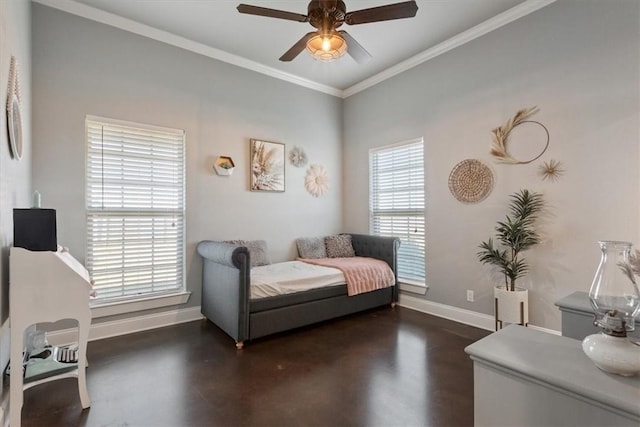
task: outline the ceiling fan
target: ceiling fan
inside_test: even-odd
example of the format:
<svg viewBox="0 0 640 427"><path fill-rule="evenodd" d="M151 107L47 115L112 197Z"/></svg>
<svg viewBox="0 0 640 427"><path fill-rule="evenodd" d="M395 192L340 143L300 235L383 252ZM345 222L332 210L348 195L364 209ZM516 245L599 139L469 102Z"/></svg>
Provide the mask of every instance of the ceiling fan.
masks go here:
<svg viewBox="0 0 640 427"><path fill-rule="evenodd" d="M236 9L241 13L309 23L317 29L306 34L278 59L286 62L291 61L306 48L312 54L314 58L323 61L332 61L347 53L358 63L362 63L370 59L371 55L350 34L343 30L337 30L342 24L353 25L414 17L417 13L418 7L415 1L408 1L350 12L346 12L345 2L341 0L313 0L309 2L307 15L244 4L240 4Z"/></svg>

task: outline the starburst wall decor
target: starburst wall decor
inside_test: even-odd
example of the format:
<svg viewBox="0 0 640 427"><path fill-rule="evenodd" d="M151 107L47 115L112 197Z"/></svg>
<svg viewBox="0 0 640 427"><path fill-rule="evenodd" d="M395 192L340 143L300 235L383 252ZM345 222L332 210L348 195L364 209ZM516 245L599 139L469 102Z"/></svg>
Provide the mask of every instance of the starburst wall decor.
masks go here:
<svg viewBox="0 0 640 427"><path fill-rule="evenodd" d="M562 166L561 162L554 160L549 160L548 162L544 162L539 167L538 173L542 178L544 180L548 180L552 182L559 180L561 176L565 173L565 169Z"/></svg>

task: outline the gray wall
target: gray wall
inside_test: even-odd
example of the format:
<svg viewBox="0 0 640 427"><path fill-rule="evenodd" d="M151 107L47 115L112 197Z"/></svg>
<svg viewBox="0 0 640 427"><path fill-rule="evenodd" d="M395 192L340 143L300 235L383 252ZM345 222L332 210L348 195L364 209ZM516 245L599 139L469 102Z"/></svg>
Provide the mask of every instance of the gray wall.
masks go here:
<svg viewBox="0 0 640 427"><path fill-rule="evenodd" d="M0 369L4 369L9 359L8 295L9 289L9 280L8 263L9 249L13 242L13 218L12 208L17 207L29 207L31 186L31 39L30 2L21 0L1 0L0 5L0 103L1 107L0 122L0 286L0 357ZM8 140L6 106L10 60L14 55L19 63L19 75L24 146L22 160L12 159ZM5 391L2 387L3 379L0 374L0 390ZM5 400L3 395L0 404Z"/></svg>
<svg viewBox="0 0 640 427"><path fill-rule="evenodd" d="M639 243L639 224L640 60L640 3L635 0L604 1L584 0L561 0L528 16L347 99L344 105L344 228L367 233L367 149L421 136L425 139L427 241L426 264L428 291L425 299L484 314L493 314L492 287L499 278L476 260L477 245L492 235L495 222L504 216L509 194L524 188L543 193L549 209L540 227L544 242L526 254L533 270L520 284L530 290L530 323L559 331L559 313L553 302L577 290L588 290L600 256L598 239L618 239ZM497 165L489 153L492 129L506 122L518 109L538 105L541 111L531 119L544 123L551 135L550 147L541 159L529 165ZM489 197L480 203L468 205L457 202L448 190L448 176L453 167L465 158L476 158L488 164L495 174L495 187ZM539 128L523 126L513 133L511 145L514 155L524 158L541 147ZM543 182L537 174L538 166L551 159L562 161L567 173L557 182ZM466 303L466 289L475 290L476 302Z"/></svg>
<svg viewBox="0 0 640 427"><path fill-rule="evenodd" d="M200 306L201 261L195 252L196 243L205 239L263 239L267 241L273 262L292 258L296 255L294 238L337 233L341 228L341 142L342 100L332 97L44 6L33 4L33 46L34 136L33 187L42 193L43 207L56 208L58 213L58 241L79 259L84 261L86 236L84 204L85 138L84 120L87 114L186 130L187 150L186 260L187 288L194 293L186 306ZM304 189L305 168L286 167L286 191L282 193L249 192L249 138L285 143L287 151L295 145L305 148L311 163L326 165L332 184L330 192L322 198L313 198ZM237 166L231 177L217 177L211 167L218 155L231 156Z"/></svg>

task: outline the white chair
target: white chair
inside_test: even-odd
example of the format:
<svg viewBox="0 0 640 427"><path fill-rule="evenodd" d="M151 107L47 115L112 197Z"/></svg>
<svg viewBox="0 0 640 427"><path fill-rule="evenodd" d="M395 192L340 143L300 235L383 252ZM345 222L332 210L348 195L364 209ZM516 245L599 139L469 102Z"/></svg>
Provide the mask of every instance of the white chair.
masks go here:
<svg viewBox="0 0 640 427"><path fill-rule="evenodd" d="M67 252L34 251L13 247L10 251L10 286L9 293L11 336L10 383L10 427L20 427L23 401L23 390L48 381L77 376L80 399L83 408L87 408L91 405L86 383L86 351L91 319L89 303L92 288L87 270ZM77 369L24 384L22 373L24 344L23 339L25 329L37 323L54 322L62 319L75 319L78 323L78 356Z"/></svg>

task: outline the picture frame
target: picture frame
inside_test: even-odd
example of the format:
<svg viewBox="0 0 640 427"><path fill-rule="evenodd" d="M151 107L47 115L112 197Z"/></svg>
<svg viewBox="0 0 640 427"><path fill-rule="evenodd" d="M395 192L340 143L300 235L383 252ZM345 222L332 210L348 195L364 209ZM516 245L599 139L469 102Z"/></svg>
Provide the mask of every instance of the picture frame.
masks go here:
<svg viewBox="0 0 640 427"><path fill-rule="evenodd" d="M250 139L250 191L273 192L285 192L285 144L254 139Z"/></svg>

